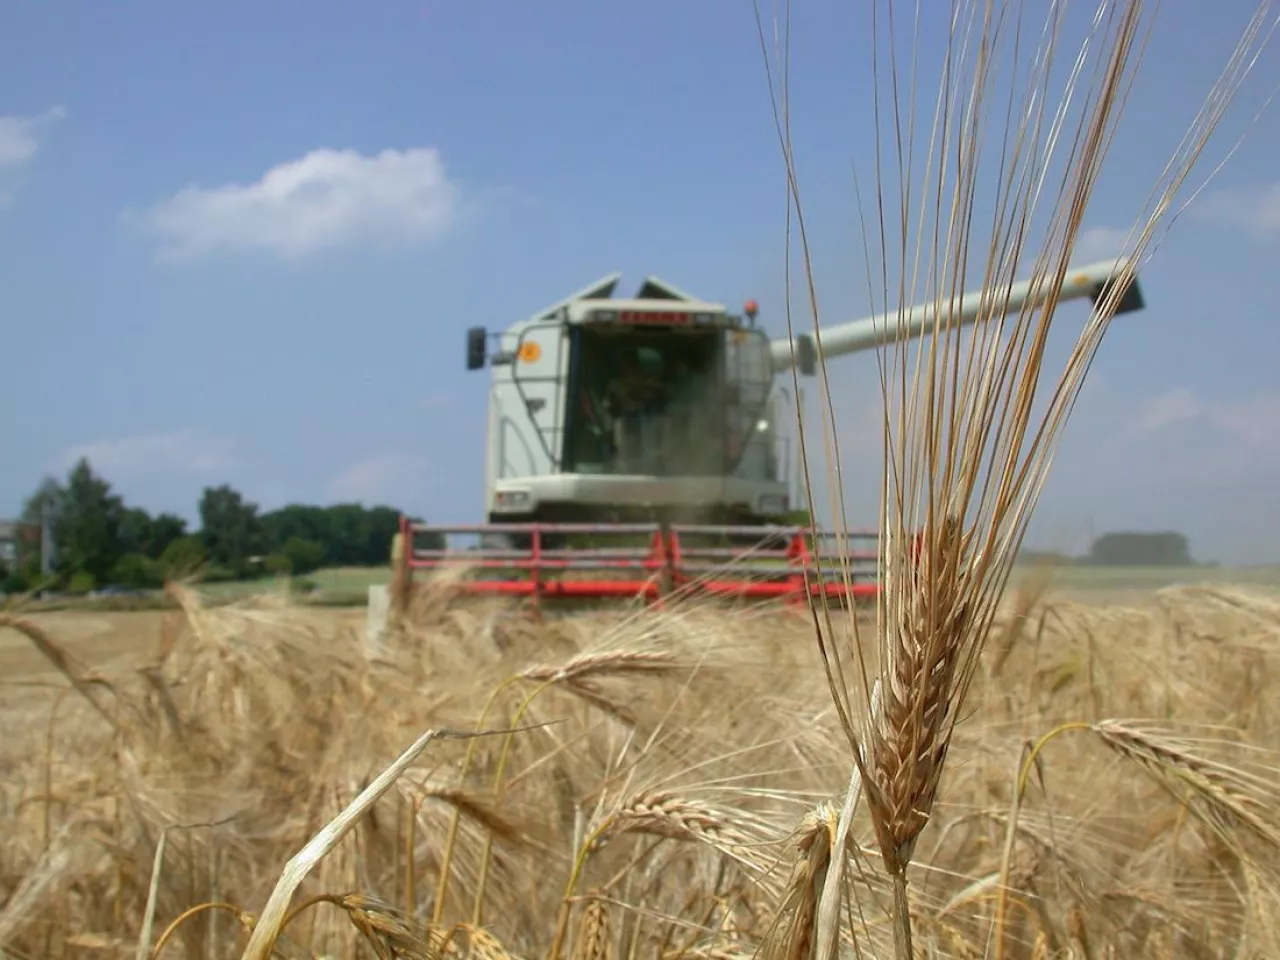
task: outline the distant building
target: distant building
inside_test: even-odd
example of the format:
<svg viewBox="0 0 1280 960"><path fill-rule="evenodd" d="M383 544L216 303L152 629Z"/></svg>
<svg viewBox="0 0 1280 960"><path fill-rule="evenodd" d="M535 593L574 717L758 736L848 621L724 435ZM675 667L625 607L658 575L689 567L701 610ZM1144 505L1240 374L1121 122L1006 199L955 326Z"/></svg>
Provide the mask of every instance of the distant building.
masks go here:
<svg viewBox="0 0 1280 960"><path fill-rule="evenodd" d="M18 563L20 526L17 522L0 520L0 564L11 569Z"/></svg>

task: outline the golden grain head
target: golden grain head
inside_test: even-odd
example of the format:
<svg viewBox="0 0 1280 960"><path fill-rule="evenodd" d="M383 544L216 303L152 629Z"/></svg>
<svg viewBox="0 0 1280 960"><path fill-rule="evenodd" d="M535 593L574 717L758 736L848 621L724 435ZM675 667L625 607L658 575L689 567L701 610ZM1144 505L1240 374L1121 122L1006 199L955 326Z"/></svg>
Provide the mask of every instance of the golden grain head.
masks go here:
<svg viewBox="0 0 1280 960"><path fill-rule="evenodd" d="M1280 726L1270 705L1280 646L1276 599L1238 591L1174 590L1152 607L1099 613L1043 597L1036 630L1010 631L992 671L979 666L1063 428L1116 309L1273 22L1264 3L1135 221L1123 267L1057 368L1047 347L1065 278L1146 37L1142 2L1105 0L1074 20L1060 1L1026 12L1012 2L960 0L945 21L872 0L864 91L874 102L874 179L865 273L875 310L921 302L929 322L876 356L883 402L881 591L873 623L854 612L840 630L822 601L808 623L777 609L731 616L678 598L665 609L493 625L456 600L453 570L418 590L398 579L387 664L366 661L355 629L280 599L208 608L193 588L169 588L180 609L142 671L98 676L40 616L0 616L43 683L0 703L0 815L0 950L16 958L178 951L206 960L297 960L369 950L381 960L667 958L829 960L847 956L1044 958L1267 956L1260 934L1280 912ZM797 215L814 333L823 339L786 104L774 101L792 214ZM818 363L832 517L845 526L829 377ZM963 334L951 297L974 282L984 291ZM1106 716L1166 717L1164 727L1101 720ZM1036 600L1021 599L1012 616L1031 620ZM801 421L805 477L815 466ZM1016 305L1000 292L1030 280ZM776 21L777 49L790 49L784 23Z"/></svg>

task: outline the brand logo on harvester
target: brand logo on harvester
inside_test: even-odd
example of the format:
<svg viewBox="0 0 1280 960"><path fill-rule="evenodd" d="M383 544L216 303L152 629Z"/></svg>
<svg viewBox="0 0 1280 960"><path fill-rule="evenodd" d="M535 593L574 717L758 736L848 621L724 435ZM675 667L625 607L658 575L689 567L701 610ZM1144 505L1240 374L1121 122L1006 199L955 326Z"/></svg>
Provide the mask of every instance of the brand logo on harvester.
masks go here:
<svg viewBox="0 0 1280 960"><path fill-rule="evenodd" d="M670 324L685 324L689 322L689 313L670 311L649 311L623 310L620 314L620 320L625 323L645 324L644 323L669 325Z"/></svg>

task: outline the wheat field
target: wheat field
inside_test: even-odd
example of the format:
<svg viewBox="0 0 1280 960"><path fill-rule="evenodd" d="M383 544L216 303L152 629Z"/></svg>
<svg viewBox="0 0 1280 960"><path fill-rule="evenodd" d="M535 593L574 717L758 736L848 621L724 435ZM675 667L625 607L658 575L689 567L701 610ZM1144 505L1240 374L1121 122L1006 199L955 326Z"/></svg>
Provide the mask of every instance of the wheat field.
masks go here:
<svg viewBox="0 0 1280 960"><path fill-rule="evenodd" d="M844 958L1259 958L1280 956L1279 746L1272 707L1280 602L1273 594L1222 585L1166 589L1120 606L1076 602L1009 578L1074 401L1137 267L1146 260L1232 96L1279 21L1262 2L1162 172L1091 315L1059 368L1046 346L1075 245L1147 35L1143 2L1100 2L1095 12L957 0L950 20L897 22L892 3L869 4L876 164L862 231L873 303L928 303L930 323L877 358L884 412L879 602L863 616L682 601L536 622L504 607L461 603L443 580L414 594L379 662L366 659L358 622L292 607L279 594L208 609L191 589L172 587L182 610L139 625L141 654L73 636L78 624L0 615L31 650L5 643L1 960L55 957L434 958L813 960ZM815 338L821 326L789 132L786 19L759 20L789 194ZM798 433L808 503L811 469L839 476L838 430L824 363L818 365L823 430ZM966 340L950 298L970 277L985 291ZM915 63L925 33L945 34L936 84ZM829 482L831 525L846 526L839 482ZM1029 292L1014 308L1000 291L1025 273Z"/></svg>
<svg viewBox="0 0 1280 960"><path fill-rule="evenodd" d="M850 760L815 643L813 622L796 612L689 604L535 621L503 606L464 602L441 587L423 587L384 664L366 662L358 619L289 607L277 596L204 610L196 593L181 591L183 611L138 618L131 651L123 634L91 661L69 615L10 620L6 634L5 719L0 945L6 957L239 957L287 863L425 731L496 731L474 739L434 739L313 866L292 894L272 952L279 957L806 957L817 883L828 865ZM1029 593L1011 595L999 615L909 875L917 955L932 957L1276 957L1276 724L1271 683L1280 644L1280 601L1267 594L1217 587L1162 590L1139 605L1087 605ZM853 822L849 902L859 915L840 925L849 956L886 956L891 948L888 891L865 810Z"/></svg>

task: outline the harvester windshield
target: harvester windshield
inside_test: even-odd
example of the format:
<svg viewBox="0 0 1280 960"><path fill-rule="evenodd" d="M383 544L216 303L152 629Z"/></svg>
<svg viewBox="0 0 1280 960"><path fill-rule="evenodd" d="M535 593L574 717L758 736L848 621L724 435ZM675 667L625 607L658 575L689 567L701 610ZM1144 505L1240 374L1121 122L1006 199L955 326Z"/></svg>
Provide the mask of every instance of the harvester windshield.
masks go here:
<svg viewBox="0 0 1280 960"><path fill-rule="evenodd" d="M569 378L570 403L563 469L570 473L640 475L663 477L733 475L762 416L769 388L768 344L758 332L705 329L652 330L630 327L585 326L574 329ZM756 349L742 349L744 343Z"/></svg>

